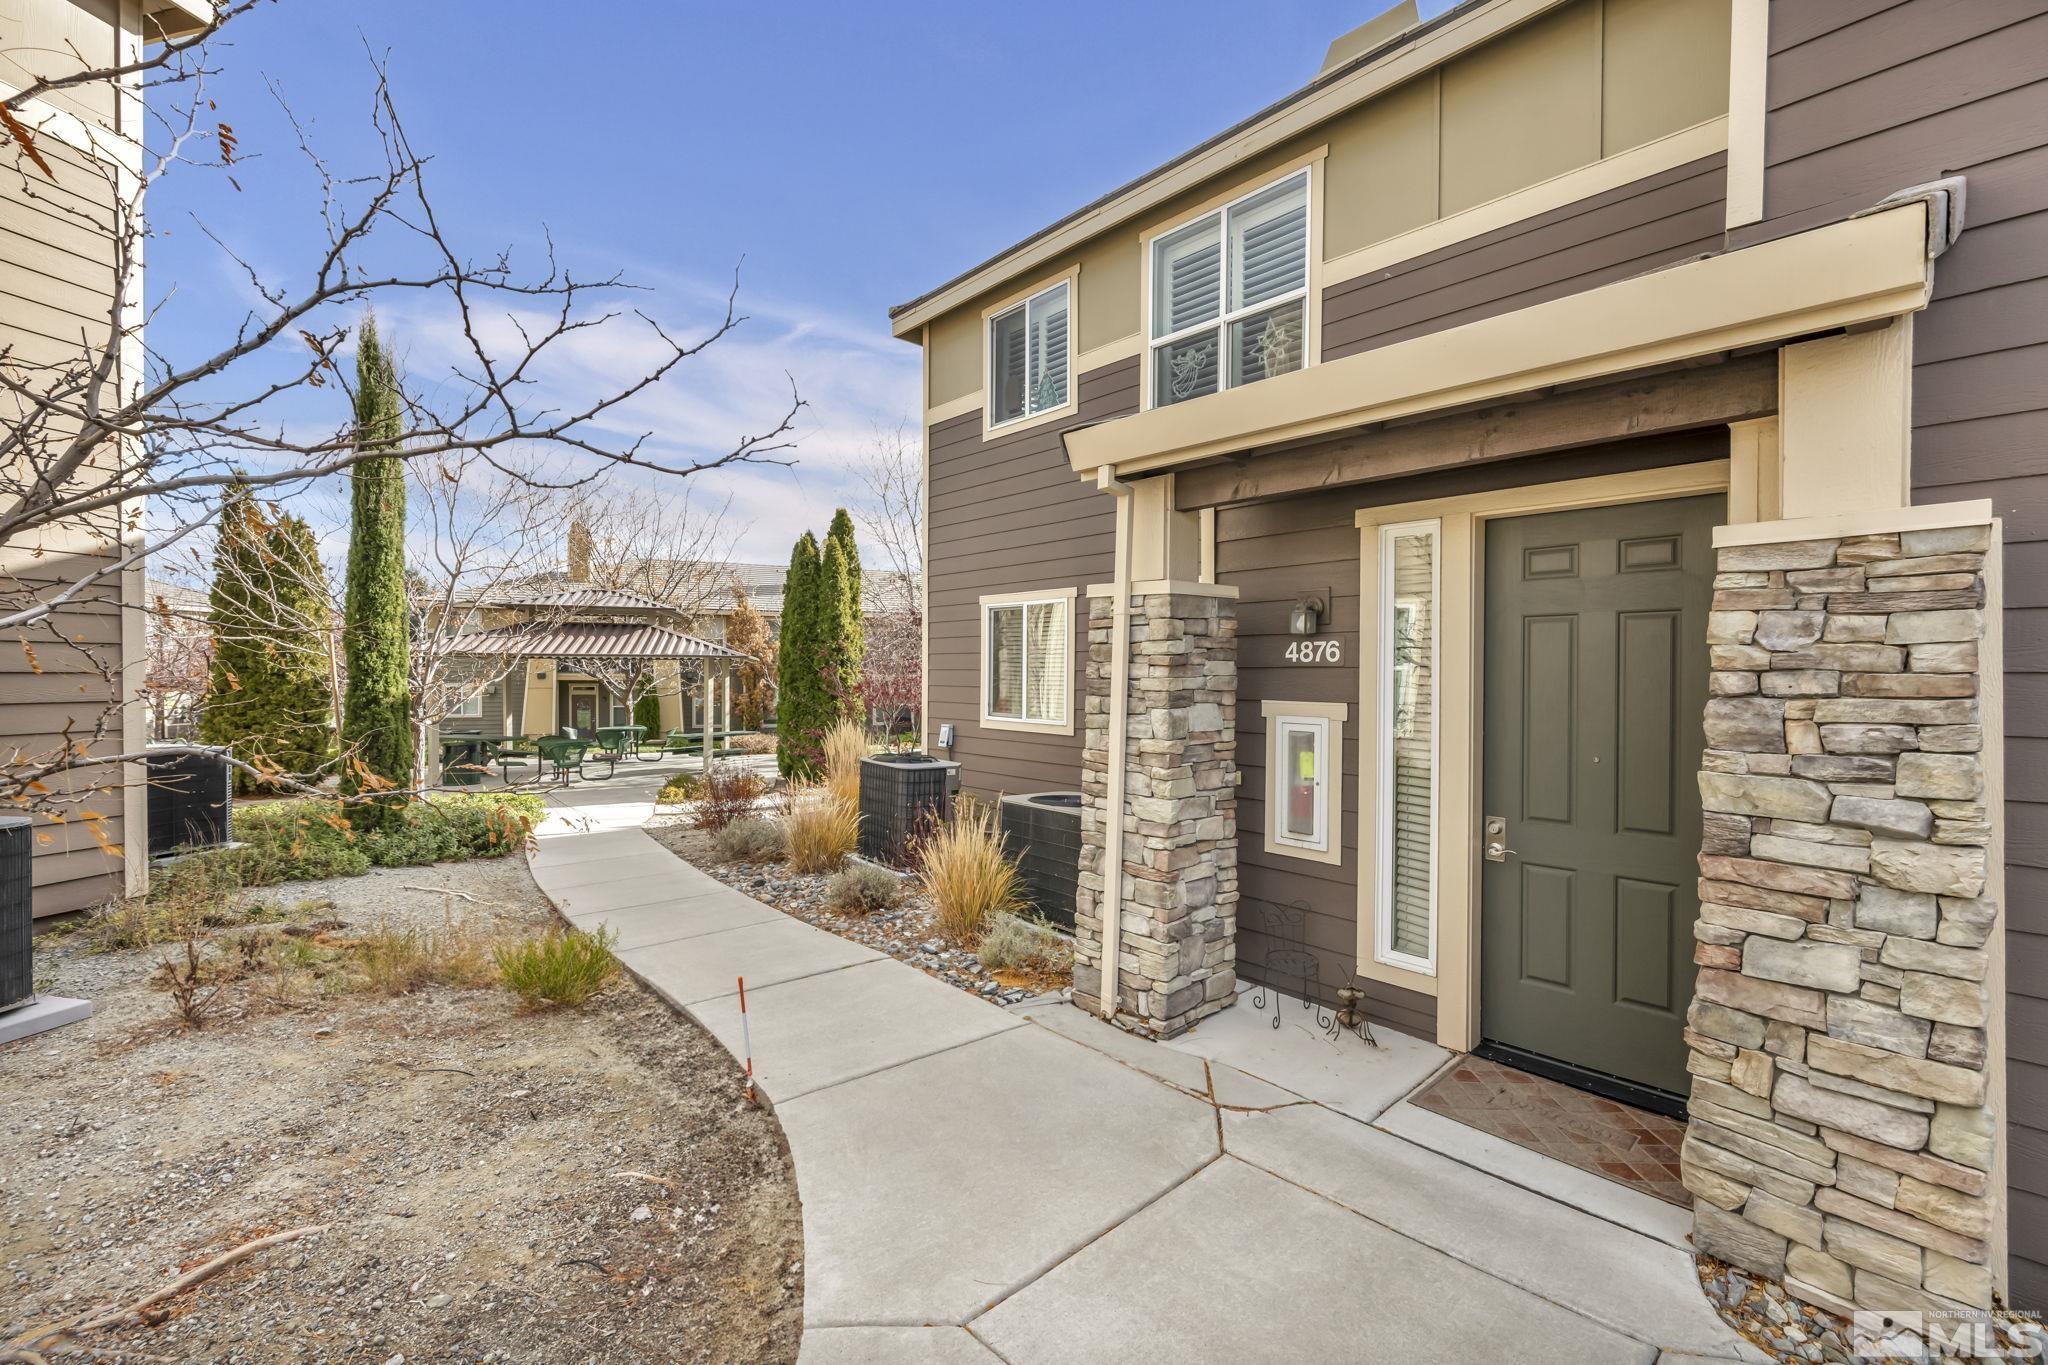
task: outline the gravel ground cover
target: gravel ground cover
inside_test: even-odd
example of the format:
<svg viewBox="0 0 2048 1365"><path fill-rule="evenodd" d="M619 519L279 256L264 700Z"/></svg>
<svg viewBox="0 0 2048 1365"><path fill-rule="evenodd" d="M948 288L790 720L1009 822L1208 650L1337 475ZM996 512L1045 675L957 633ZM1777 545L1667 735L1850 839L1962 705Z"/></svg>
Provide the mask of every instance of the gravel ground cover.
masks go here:
<svg viewBox="0 0 2048 1365"><path fill-rule="evenodd" d="M104 1305L125 1306L221 1252L275 1231L326 1223L327 1231L258 1253L134 1324L92 1333L46 1357L197 1361L793 1361L803 1292L799 1205L786 1147L771 1116L742 1107L735 1064L713 1039L622 976L581 1010L528 1013L504 989L431 987L403 996L348 994L288 1007L240 996L198 1030L183 1030L150 978L171 946L95 955L78 935L38 941L39 986L95 1000L93 1020L0 1048L1 1343ZM288 921L343 934L382 924L442 927L451 914L509 936L552 926L553 911L518 857L273 887L246 897L282 908Z"/></svg>
<svg viewBox="0 0 2048 1365"><path fill-rule="evenodd" d="M690 828L682 814L659 810L647 827L649 833L681 858L727 884L812 925L886 953L960 989L1005 1005L1060 991L1068 981L992 972L981 964L972 949L953 944L939 932L929 903L910 878L904 880L902 897L893 908L864 915L845 914L831 907L825 893L830 874L797 874L780 864L736 864L723 862L715 855L710 834Z"/></svg>

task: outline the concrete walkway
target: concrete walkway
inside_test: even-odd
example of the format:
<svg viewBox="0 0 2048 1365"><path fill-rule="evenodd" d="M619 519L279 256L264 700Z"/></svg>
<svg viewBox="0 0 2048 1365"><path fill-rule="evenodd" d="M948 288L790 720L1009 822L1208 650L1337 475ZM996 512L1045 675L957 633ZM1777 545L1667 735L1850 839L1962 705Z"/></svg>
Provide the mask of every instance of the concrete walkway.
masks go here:
<svg viewBox="0 0 2048 1365"><path fill-rule="evenodd" d="M1584 1363L1756 1358L1706 1305L1683 1249L1373 1125L1444 1060L1437 1048L1400 1038L1338 1070L1276 1040L1269 1021L1242 1002L1174 1046L1151 1045L1059 1003L1001 1010L892 959L792 919L685 864L643 832L658 779L620 777L558 791L530 861L537 881L574 925L617 930L622 960L641 979L739 1053L738 976L745 976L756 1074L789 1140L803 1204L805 1299L802 1365L1052 1365L1132 1358L1190 1362L1486 1360Z"/></svg>

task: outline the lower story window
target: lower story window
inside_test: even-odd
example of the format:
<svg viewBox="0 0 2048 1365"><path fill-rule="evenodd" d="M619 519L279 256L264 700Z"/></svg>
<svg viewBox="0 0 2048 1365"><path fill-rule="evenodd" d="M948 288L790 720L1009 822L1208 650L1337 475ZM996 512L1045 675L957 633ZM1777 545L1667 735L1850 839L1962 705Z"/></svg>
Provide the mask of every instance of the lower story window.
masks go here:
<svg viewBox="0 0 2048 1365"><path fill-rule="evenodd" d="M1261 709L1267 724L1267 791L1266 848L1270 852L1334 864L1342 862L1342 826L1341 813L1343 727L1348 708L1341 703L1265 701Z"/></svg>
<svg viewBox="0 0 2048 1365"><path fill-rule="evenodd" d="M481 718L483 714L483 692L480 690L458 702L451 715L458 718Z"/></svg>
<svg viewBox="0 0 2048 1365"><path fill-rule="evenodd" d="M1071 729L1070 679L1072 664L1072 632L1070 621L1073 592L1069 589L1054 595L1007 595L982 599L983 622L982 719L985 724Z"/></svg>
<svg viewBox="0 0 2048 1365"><path fill-rule="evenodd" d="M1433 521L1384 526L1379 534L1377 619L1380 633L1376 672L1379 765L1378 788L1376 955L1382 962L1424 972L1434 972L1436 912L1435 840L1437 825L1437 559L1438 523Z"/></svg>

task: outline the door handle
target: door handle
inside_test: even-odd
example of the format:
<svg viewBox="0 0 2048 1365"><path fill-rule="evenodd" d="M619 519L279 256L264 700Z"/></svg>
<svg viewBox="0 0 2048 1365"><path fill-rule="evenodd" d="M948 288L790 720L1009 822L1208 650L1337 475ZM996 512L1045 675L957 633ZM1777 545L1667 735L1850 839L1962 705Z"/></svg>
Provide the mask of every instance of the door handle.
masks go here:
<svg viewBox="0 0 2048 1365"><path fill-rule="evenodd" d="M1483 823L1483 856L1487 861L1503 862L1509 857L1519 856L1516 851L1506 846L1506 822L1503 816L1485 816Z"/></svg>

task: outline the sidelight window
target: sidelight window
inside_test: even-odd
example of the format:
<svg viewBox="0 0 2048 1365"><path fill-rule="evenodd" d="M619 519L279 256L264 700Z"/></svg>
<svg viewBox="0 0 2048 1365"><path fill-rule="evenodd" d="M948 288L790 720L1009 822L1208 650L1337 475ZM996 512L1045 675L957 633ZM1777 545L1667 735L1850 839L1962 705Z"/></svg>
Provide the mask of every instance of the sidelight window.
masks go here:
<svg viewBox="0 0 2048 1365"><path fill-rule="evenodd" d="M1376 675L1379 770L1376 843L1376 955L1381 962L1423 972L1434 972L1436 928L1436 848L1438 813L1438 522L1431 521L1384 526L1379 533Z"/></svg>

